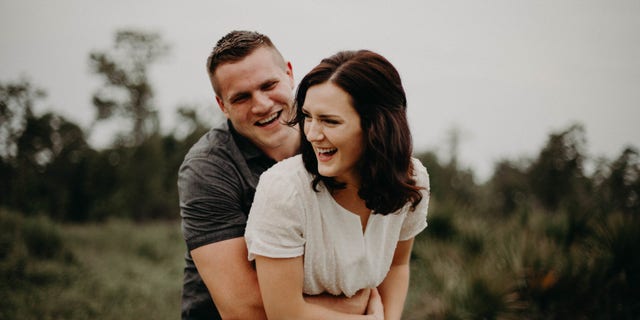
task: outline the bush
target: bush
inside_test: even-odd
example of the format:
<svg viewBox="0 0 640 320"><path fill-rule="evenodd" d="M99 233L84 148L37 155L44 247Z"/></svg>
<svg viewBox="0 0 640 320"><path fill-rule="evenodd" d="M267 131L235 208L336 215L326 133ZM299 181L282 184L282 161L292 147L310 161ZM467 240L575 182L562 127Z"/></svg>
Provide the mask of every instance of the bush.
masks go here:
<svg viewBox="0 0 640 320"><path fill-rule="evenodd" d="M0 258L2 258L2 271L12 270L13 272L20 273L24 271L24 261L31 259L39 260L46 259L51 259L61 257L67 259L69 258L68 253L64 248L60 230L51 220L44 216L32 217L23 217L17 214L0 209Z"/></svg>
<svg viewBox="0 0 640 320"><path fill-rule="evenodd" d="M9 319L24 318L24 310L32 310L45 299L56 299L45 294L33 294L43 291L48 285L59 284L64 287L76 273L69 270L74 268L74 257L64 244L59 227L46 217L25 217L0 208L0 319Z"/></svg>

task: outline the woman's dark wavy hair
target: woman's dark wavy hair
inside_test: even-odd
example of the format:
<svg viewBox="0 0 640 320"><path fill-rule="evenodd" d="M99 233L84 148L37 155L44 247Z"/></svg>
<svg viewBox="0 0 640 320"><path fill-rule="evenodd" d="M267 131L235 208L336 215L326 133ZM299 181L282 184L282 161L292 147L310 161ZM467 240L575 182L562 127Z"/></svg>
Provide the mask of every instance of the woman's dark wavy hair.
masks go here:
<svg viewBox="0 0 640 320"><path fill-rule="evenodd" d="M317 186L321 180L330 191L345 188L344 184L337 182L334 178L321 176L318 171L316 158L313 148L304 135L305 120L302 111L308 89L313 86L330 81L349 94L353 105L360 117L363 136L364 150L358 165L360 170L361 184L358 194L365 202L367 207L377 213L385 215L394 212L410 201L413 210L423 197L413 177L412 152L412 140L406 115L406 97L398 72L388 60L379 54L366 50L359 51L343 51L324 59L301 80L296 93L296 114L290 125L298 124L301 132L301 152L305 167L314 177L312 184L313 190L318 191Z"/></svg>

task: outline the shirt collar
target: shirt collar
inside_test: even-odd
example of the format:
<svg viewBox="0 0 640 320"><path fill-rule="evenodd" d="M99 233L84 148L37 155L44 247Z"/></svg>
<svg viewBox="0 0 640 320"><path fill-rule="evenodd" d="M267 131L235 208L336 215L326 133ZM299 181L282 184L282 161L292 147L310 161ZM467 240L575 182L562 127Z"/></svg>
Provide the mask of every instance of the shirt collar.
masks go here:
<svg viewBox="0 0 640 320"><path fill-rule="evenodd" d="M257 146L248 139L236 131L232 124L230 120L227 119L228 128L235 142L243 156L246 160L262 157L270 158L264 153Z"/></svg>

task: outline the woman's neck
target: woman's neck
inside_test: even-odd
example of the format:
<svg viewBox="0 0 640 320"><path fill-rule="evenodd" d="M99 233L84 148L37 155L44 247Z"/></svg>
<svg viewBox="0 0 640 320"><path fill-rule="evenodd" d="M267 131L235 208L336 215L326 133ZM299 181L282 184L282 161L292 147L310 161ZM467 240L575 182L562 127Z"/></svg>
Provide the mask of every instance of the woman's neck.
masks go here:
<svg viewBox="0 0 640 320"><path fill-rule="evenodd" d="M363 233L364 233L369 217L371 213L371 209L367 208L365 202L358 194L358 188L348 183L344 189L337 189L332 192L331 195L338 204L350 212L359 216L361 220L362 228Z"/></svg>

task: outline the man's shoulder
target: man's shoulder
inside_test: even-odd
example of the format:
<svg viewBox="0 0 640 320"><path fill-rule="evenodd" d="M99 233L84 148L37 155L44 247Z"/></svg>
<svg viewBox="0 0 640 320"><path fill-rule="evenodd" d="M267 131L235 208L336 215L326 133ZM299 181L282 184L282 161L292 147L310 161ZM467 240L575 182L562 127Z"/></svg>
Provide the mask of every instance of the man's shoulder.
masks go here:
<svg viewBox="0 0 640 320"><path fill-rule="evenodd" d="M185 159L196 157L206 157L230 150L232 141L232 136L230 131L226 125L213 128L207 132L191 147L186 156Z"/></svg>
<svg viewBox="0 0 640 320"><path fill-rule="evenodd" d="M224 175L233 173L238 161L233 150L234 147L232 135L226 126L220 126L210 130L201 137L190 149L185 156L179 170L179 178L191 177L190 172L199 176L205 171L208 177L212 175L216 176L220 174Z"/></svg>

